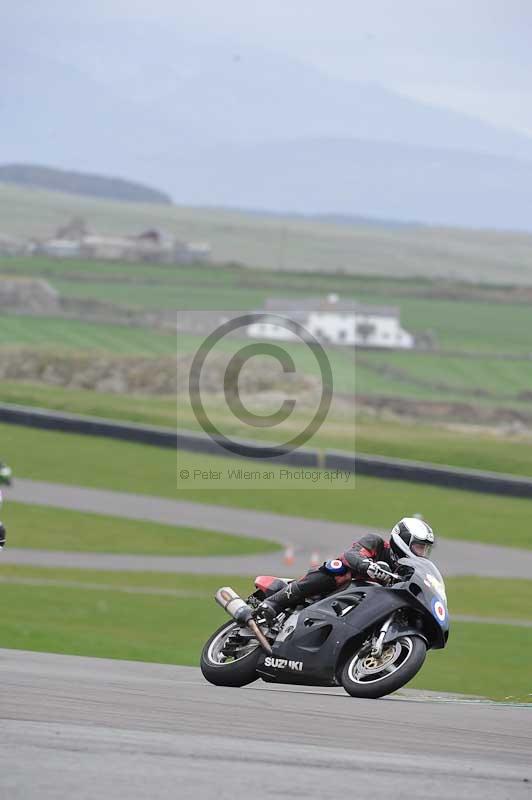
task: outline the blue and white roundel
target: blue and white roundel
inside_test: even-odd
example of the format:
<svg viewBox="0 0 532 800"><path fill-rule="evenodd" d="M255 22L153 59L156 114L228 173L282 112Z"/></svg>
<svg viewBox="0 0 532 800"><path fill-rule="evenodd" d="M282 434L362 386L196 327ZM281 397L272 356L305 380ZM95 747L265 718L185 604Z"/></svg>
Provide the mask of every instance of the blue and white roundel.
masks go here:
<svg viewBox="0 0 532 800"><path fill-rule="evenodd" d="M325 562L325 568L329 574L336 575L343 575L347 572L347 568L340 559L333 559Z"/></svg>
<svg viewBox="0 0 532 800"><path fill-rule="evenodd" d="M446 620L447 616L447 612L444 604L438 599L434 598L432 601L432 609L435 616L440 623L440 624L444 624Z"/></svg>

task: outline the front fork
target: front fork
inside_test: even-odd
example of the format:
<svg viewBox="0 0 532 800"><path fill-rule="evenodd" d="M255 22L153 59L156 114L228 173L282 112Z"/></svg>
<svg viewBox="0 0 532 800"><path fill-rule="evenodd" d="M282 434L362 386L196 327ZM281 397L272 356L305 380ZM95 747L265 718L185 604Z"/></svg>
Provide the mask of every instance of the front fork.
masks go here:
<svg viewBox="0 0 532 800"><path fill-rule="evenodd" d="M390 626L394 620L394 614L392 614L382 625L380 629L379 634L372 647L371 652L372 656L380 657L382 654L385 638L387 633Z"/></svg>

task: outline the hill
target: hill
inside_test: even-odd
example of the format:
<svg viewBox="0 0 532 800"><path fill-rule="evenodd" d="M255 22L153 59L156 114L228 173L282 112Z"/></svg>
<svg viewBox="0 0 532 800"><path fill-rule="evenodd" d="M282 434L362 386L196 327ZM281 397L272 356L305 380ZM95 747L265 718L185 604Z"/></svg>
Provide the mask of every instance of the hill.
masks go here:
<svg viewBox="0 0 532 800"><path fill-rule="evenodd" d="M23 237L48 236L73 216L82 216L94 230L106 234L136 234L148 227L158 227L186 241L209 241L216 262L239 262L247 266L284 270L381 276L443 278L482 283L532 285L532 235L489 231L431 227L335 223L320 219L244 212L224 209L113 202L4 184L0 184L0 233Z"/></svg>
<svg viewBox="0 0 532 800"><path fill-rule="evenodd" d="M181 159L173 164L187 190L187 202L192 204L237 205L242 208L266 208L278 211L297 209L308 214L329 214L333 212L406 221L419 220L427 224L532 231L532 161L475 152L354 138L332 139L321 137L314 139L280 140L274 143L226 146L207 149L197 158ZM182 190L175 197L184 197Z"/></svg>
<svg viewBox="0 0 532 800"><path fill-rule="evenodd" d="M417 102L377 85L337 79L277 53L241 47L236 58L233 48L220 42L187 41L146 24L140 47L116 47L116 41L138 41L123 19L117 32L113 27L83 28L84 45L81 49L75 39L64 39L57 53L51 40L34 51L0 32L0 69L8 76L0 110L3 159L22 164L28 160L70 168L81 165L88 171L129 176L161 187L182 204L211 205L385 217L436 224L532 229L532 138L494 127L467 115Z"/></svg>
<svg viewBox="0 0 532 800"><path fill-rule="evenodd" d="M134 182L115 177L70 171L30 164L9 164L0 166L0 182L9 183L29 187L35 187L72 194L129 202L146 203L171 204L171 199L168 195L139 183Z"/></svg>

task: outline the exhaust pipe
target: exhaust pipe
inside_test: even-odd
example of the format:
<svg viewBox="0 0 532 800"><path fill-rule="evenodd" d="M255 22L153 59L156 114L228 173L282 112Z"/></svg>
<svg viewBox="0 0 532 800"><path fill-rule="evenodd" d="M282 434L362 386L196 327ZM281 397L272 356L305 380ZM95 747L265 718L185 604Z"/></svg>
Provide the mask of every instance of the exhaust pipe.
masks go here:
<svg viewBox="0 0 532 800"><path fill-rule="evenodd" d="M237 622L242 625L246 625L253 633L259 642L263 650L271 655L272 651L270 644L260 628L254 619L252 610L238 594L231 587L222 587L216 592L215 597L216 602Z"/></svg>

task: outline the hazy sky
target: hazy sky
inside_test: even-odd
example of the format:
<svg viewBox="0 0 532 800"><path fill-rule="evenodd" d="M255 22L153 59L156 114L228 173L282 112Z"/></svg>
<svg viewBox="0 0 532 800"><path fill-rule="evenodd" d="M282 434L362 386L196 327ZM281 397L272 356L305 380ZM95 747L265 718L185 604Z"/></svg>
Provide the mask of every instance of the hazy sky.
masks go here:
<svg viewBox="0 0 532 800"><path fill-rule="evenodd" d="M532 0L375 0L263 0L257 3L246 0L199 0L184 2L177 0L93 0L85 5L71 0L49 0L39 6L32 0L1 0L3 31L31 48L55 41L59 50L62 38L83 41L85 25L115 25L124 19L157 25L198 41L223 40L235 45L260 46L312 64L327 72L349 79L376 82L423 100L474 114L488 121L532 134Z"/></svg>

